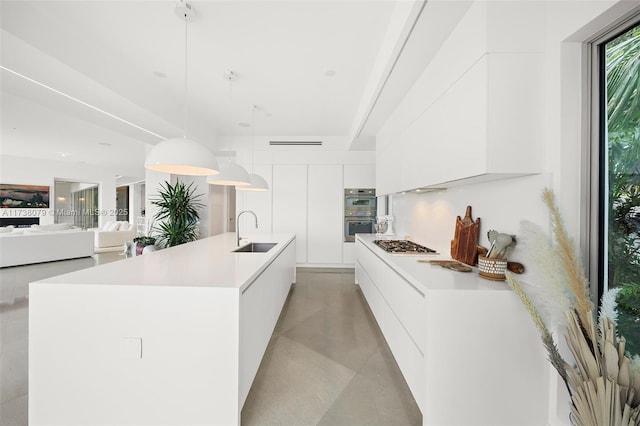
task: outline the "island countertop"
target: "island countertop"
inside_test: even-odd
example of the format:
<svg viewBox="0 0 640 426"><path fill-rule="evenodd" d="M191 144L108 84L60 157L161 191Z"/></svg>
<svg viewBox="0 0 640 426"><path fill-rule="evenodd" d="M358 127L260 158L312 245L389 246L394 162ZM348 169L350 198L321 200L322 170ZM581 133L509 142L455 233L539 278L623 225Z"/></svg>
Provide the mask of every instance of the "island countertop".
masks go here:
<svg viewBox="0 0 640 426"><path fill-rule="evenodd" d="M235 253L236 246L235 233L226 233L139 256L37 281L31 284L45 283L95 285L158 286L185 287L213 287L242 289L253 281L278 255L282 250L294 240L295 235L288 233L262 233L248 234L248 240L252 242L268 242L278 244L266 253ZM248 243L243 241L240 246Z"/></svg>

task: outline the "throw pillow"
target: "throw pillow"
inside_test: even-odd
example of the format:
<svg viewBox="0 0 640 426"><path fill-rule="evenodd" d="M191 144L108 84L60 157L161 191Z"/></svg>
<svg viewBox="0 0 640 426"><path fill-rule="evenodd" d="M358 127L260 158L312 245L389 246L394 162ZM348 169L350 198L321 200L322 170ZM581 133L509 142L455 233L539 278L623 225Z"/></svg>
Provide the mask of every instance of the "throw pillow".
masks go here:
<svg viewBox="0 0 640 426"><path fill-rule="evenodd" d="M105 231L117 231L119 227L119 223L110 221L108 223L107 221L103 227L104 232Z"/></svg>
<svg viewBox="0 0 640 426"><path fill-rule="evenodd" d="M0 233L9 233L13 232L14 228L14 226L10 225L5 227L0 227Z"/></svg>

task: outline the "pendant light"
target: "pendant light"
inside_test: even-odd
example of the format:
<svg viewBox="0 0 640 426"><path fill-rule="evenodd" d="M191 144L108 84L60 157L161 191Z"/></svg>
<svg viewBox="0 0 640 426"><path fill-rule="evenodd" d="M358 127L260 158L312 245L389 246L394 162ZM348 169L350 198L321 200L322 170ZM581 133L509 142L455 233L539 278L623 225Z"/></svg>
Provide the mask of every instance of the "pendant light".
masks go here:
<svg viewBox="0 0 640 426"><path fill-rule="evenodd" d="M219 167L216 159L212 152L202 144L187 138L187 23L193 16L192 5L183 0L176 5L175 13L180 19L184 19L185 25L184 96L184 138L173 138L162 141L153 147L147 156L145 162L145 169L166 173L181 175L193 175L198 176L215 175L219 173Z"/></svg>
<svg viewBox="0 0 640 426"><path fill-rule="evenodd" d="M207 183L216 185L239 186L247 186L251 183L249 174L243 167L236 163L232 162L220 163L220 174L207 177ZM224 76L229 81L228 99L227 135L230 135L231 107L231 85L236 76L232 70L226 70Z"/></svg>
<svg viewBox="0 0 640 426"><path fill-rule="evenodd" d="M251 113L252 113L251 118L251 172L249 176L250 178L251 184L246 186L237 186L235 190L246 191L267 191L269 187L265 179L258 175L253 173L254 169L254 117L256 108L255 105L250 105Z"/></svg>

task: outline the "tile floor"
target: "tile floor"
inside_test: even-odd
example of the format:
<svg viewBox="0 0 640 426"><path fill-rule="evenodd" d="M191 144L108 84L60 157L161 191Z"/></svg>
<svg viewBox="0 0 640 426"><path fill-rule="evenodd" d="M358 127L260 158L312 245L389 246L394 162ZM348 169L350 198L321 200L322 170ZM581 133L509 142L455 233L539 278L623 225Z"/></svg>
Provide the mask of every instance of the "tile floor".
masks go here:
<svg viewBox="0 0 640 426"><path fill-rule="evenodd" d="M421 425L421 414L358 288L354 283L353 270L298 269L297 280L286 303L242 412L242 425ZM27 288L28 282L120 259L118 253L105 253L89 258L20 267L0 269L0 426L27 425L27 329L28 309Z"/></svg>
<svg viewBox="0 0 640 426"><path fill-rule="evenodd" d="M354 285L354 270L298 269L297 280L285 305L242 412L242 425L381 425L394 426L422 424L422 416L364 299L358 286Z"/></svg>

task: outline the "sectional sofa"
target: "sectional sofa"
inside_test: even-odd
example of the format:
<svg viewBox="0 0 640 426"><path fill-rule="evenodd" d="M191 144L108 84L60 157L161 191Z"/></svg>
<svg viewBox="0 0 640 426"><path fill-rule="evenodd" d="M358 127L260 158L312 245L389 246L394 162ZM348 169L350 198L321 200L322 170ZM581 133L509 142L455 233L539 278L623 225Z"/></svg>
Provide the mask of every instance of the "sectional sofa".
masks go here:
<svg viewBox="0 0 640 426"><path fill-rule="evenodd" d="M136 233L135 225L125 221L121 221L115 222L111 221L107 221L99 228L90 228L89 231L93 231L94 235L94 251L98 253L105 251L123 250L125 242L134 240Z"/></svg>
<svg viewBox="0 0 640 426"><path fill-rule="evenodd" d="M56 224L54 225L34 225L30 228L16 228L10 227L0 228L0 267L6 267L92 256L94 252L94 233L71 227L67 224Z"/></svg>

